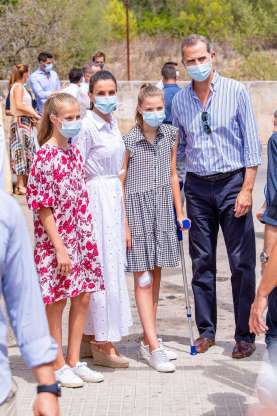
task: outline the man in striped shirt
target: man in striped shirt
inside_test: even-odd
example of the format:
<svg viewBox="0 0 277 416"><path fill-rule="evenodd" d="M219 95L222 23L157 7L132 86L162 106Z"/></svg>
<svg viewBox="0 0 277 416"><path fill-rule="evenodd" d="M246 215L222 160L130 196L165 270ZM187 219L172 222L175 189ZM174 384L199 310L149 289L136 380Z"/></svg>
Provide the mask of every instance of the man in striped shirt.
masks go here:
<svg viewBox="0 0 277 416"><path fill-rule="evenodd" d="M216 290L216 250L219 225L223 231L232 275L231 278L236 327L235 334L236 343L232 354L232 358L243 358L251 355L255 349L255 335L250 333L248 323L251 305L255 295L255 267L256 259L255 238L252 214L252 194L258 166L261 162L261 146L249 95L244 85L234 80L220 76L215 70L215 54L207 38L197 35L191 35L182 42L182 59L192 82L174 96L172 109L173 125L179 128L178 166L180 179L186 178L184 190L186 196L187 212L192 221L190 233L190 254L192 259L193 273L192 287L194 292L196 321L200 335L196 342L197 352L206 352L215 342L217 319Z"/></svg>

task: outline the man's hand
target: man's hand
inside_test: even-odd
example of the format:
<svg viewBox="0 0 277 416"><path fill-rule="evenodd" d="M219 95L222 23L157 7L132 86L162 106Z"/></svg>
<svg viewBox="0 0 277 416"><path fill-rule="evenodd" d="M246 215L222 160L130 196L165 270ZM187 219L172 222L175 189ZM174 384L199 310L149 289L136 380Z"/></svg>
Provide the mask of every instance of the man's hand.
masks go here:
<svg viewBox="0 0 277 416"><path fill-rule="evenodd" d="M235 217L238 218L247 214L250 210L252 206L252 192L247 190L244 190L242 189L237 196L237 197L234 210L235 212Z"/></svg>
<svg viewBox="0 0 277 416"><path fill-rule="evenodd" d="M249 321L249 324L250 332L255 334L258 335L265 333L268 329L265 322L263 318L263 314L268 304L268 300L267 296L264 296L258 293L257 293L254 301L252 305L251 310Z"/></svg>
<svg viewBox="0 0 277 416"><path fill-rule="evenodd" d="M33 409L34 411L34 416L58 416L60 415L58 399L54 394L50 393L39 393L36 398Z"/></svg>

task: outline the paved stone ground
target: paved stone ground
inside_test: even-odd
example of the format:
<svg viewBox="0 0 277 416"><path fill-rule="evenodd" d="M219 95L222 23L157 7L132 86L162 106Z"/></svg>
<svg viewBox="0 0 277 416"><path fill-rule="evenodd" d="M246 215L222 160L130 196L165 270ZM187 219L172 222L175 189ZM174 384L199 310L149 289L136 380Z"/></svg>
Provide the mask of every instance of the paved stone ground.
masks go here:
<svg viewBox="0 0 277 416"><path fill-rule="evenodd" d="M230 274L222 236L221 234L218 246L218 322L217 345L206 354L193 357L189 354L188 328L186 323L182 280L180 269L170 270L164 273L161 294L159 312L159 332L166 344L178 353L177 370L174 374L161 374L156 372L137 360L136 350L140 329L133 298L132 278L128 275L128 282L132 299L132 307L135 323L130 336L120 343L119 349L130 358L130 368L121 370L103 369L105 376L105 383L87 385L79 390L64 389L61 401L62 416L169 416L233 416L246 415L248 405L256 401L254 390L256 375L259 370L265 346L261 337L257 342L257 351L251 358L240 361L231 360L230 356L233 346L234 323L230 281ZM35 388L35 384L31 372L27 370L12 339L11 338L9 351L12 370L19 387L18 401L19 416L31 415L31 409ZM266 160L260 170L254 195L254 211L262 204ZM262 246L263 226L256 222L257 254ZM188 257L188 246L185 240L185 247L188 275L191 280L191 269ZM31 217L22 199L21 203L31 229ZM67 316L64 318L64 345L66 345L66 334ZM257 277L260 273L257 266ZM89 365L93 364L88 359Z"/></svg>

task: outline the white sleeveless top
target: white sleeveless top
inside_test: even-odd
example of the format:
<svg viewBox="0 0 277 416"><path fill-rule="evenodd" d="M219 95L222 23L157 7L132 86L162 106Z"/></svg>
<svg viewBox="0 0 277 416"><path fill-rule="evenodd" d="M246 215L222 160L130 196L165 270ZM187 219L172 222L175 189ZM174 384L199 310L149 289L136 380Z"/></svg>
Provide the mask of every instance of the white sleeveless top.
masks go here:
<svg viewBox="0 0 277 416"><path fill-rule="evenodd" d="M10 109L13 115L16 116L20 116L25 115L24 113L19 110L16 109L14 97L14 88L18 85L22 85L23 89L23 95L22 102L25 106L32 107L32 99L30 94L25 87L21 84L17 82L15 82L10 91Z"/></svg>

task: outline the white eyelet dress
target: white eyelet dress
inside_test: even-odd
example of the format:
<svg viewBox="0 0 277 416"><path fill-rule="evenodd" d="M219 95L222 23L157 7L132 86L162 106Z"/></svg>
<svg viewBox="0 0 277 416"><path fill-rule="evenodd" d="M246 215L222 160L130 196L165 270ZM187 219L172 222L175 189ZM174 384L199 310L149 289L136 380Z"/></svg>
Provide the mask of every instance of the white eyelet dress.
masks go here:
<svg viewBox="0 0 277 416"><path fill-rule="evenodd" d="M129 329L132 324L132 320L124 268L126 260L124 209L122 197L122 190L119 175L122 166L124 151L124 144L116 122L113 118L111 125L107 123L92 111L88 110L83 120L81 131L76 141L85 159L85 167L87 178L86 183L89 196L89 208L93 219L93 223L104 279L105 291L96 293L91 298L84 330L85 334L90 335L94 334L97 341L106 341L115 342L120 341L121 337L129 334Z"/></svg>
<svg viewBox="0 0 277 416"><path fill-rule="evenodd" d="M158 131L158 134L153 144L146 140L140 128L136 125L123 139L129 154L129 160L127 176L125 186L125 206L132 239L132 248L127 251L127 272L140 272L148 270L152 270L156 267L176 267L179 262L179 253L171 185L171 151L176 141L177 128L162 123Z"/></svg>

